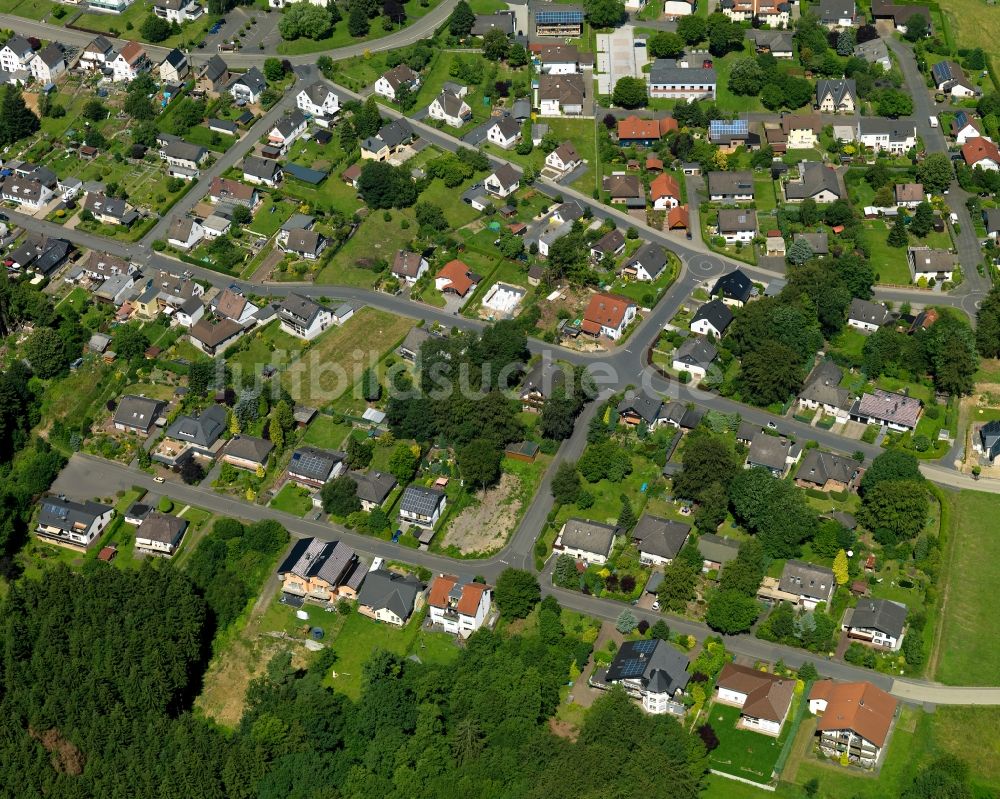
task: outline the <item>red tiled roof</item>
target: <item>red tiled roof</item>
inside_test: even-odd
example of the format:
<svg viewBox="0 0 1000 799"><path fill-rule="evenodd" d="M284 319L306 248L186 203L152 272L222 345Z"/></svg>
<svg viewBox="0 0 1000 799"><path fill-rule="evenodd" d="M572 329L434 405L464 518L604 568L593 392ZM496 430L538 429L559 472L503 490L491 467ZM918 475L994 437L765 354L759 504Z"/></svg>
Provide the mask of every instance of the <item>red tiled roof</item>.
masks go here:
<svg viewBox="0 0 1000 799"><path fill-rule="evenodd" d="M665 197L669 197L680 198L680 192L678 183L676 178L665 172L660 174L650 182L650 196L653 201Z"/></svg>
<svg viewBox="0 0 1000 799"><path fill-rule="evenodd" d="M447 279L450 283L445 287L451 289L463 297L477 283L471 277L469 267L462 261L456 259L447 263L440 271L437 276L438 279Z"/></svg>
<svg viewBox="0 0 1000 799"><path fill-rule="evenodd" d="M489 590L489 586L481 583L470 582L461 586L461 595L456 605L456 610L462 615L475 616L484 592ZM439 575L431 585L428 597L428 604L433 607L444 608L448 607L448 598L450 593L458 584L458 578L448 575Z"/></svg>
<svg viewBox="0 0 1000 799"><path fill-rule="evenodd" d="M885 743L899 702L887 693L868 682L836 683L831 680L822 680L813 685L809 699L824 699L828 704L817 724L817 731L851 730L881 748Z"/></svg>
<svg viewBox="0 0 1000 799"><path fill-rule="evenodd" d="M676 229L681 228L688 229L689 225L689 211L687 205L681 205L669 210L667 216L667 229Z"/></svg>
<svg viewBox="0 0 1000 799"><path fill-rule="evenodd" d="M659 119L641 119L634 114L622 120L618 120L618 139L658 139L671 130L676 130L678 126L676 120L671 117L666 117Z"/></svg>
<svg viewBox="0 0 1000 799"><path fill-rule="evenodd" d="M981 137L977 137L968 140L962 147L961 151L964 159L970 167L981 161L987 159L991 160L995 163L1000 164L1000 148L993 142Z"/></svg>
<svg viewBox="0 0 1000 799"><path fill-rule="evenodd" d="M119 54L127 63L131 65L139 58L145 55L143 47L137 41L128 41L120 50Z"/></svg>
<svg viewBox="0 0 1000 799"><path fill-rule="evenodd" d="M597 293L591 299L585 312L582 327L585 332L595 334L600 332L601 327L620 328L628 308L634 304L628 299L615 295L604 293Z"/></svg>

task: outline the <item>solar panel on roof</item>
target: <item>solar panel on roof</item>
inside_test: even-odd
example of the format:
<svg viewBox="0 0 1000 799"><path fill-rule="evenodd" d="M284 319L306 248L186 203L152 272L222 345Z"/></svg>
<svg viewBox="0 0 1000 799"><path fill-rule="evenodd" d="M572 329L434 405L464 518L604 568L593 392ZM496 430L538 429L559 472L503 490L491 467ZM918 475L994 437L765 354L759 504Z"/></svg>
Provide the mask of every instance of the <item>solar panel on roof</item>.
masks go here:
<svg viewBox="0 0 1000 799"><path fill-rule="evenodd" d="M643 654L650 654L655 650L658 640L652 639L635 642L633 648L634 650Z"/></svg>
<svg viewBox="0 0 1000 799"><path fill-rule="evenodd" d="M539 23L582 23L583 19L583 12L579 10L554 10L550 11L537 11L536 18Z"/></svg>
<svg viewBox="0 0 1000 799"><path fill-rule="evenodd" d="M621 672L621 676L626 679L638 677L644 673L646 666L645 661L634 658L626 661L623 666Z"/></svg>
<svg viewBox="0 0 1000 799"><path fill-rule="evenodd" d="M718 135L731 135L746 134L748 131L748 121L744 119L738 119L734 120L712 120L710 123L710 133Z"/></svg>

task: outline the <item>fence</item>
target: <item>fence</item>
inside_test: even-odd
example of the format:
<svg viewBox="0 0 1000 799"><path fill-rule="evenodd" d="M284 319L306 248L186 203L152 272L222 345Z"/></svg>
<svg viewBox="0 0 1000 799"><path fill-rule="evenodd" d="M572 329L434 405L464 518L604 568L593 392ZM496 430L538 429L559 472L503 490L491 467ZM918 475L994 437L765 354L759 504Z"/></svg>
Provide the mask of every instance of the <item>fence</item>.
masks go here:
<svg viewBox="0 0 1000 799"><path fill-rule="evenodd" d="M781 752L780 752L773 769L773 775L776 779L780 775L785 765L793 747L800 727L808 706L808 698L812 683L812 681L808 681L805 685L800 702L796 710L795 716L791 720L787 738Z"/></svg>

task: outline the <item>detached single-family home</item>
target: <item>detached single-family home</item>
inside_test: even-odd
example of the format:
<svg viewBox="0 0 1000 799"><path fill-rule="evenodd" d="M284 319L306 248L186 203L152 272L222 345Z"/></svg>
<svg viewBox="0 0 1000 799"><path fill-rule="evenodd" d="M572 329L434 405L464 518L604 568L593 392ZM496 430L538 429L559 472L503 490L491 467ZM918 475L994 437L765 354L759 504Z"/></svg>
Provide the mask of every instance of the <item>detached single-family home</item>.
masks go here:
<svg viewBox="0 0 1000 799"><path fill-rule="evenodd" d="M198 19L205 13L203 7L193 0L155 0L153 11L156 16L169 22L174 22L179 25L187 21L192 21Z"/></svg>
<svg viewBox="0 0 1000 799"><path fill-rule="evenodd" d="M561 173L565 173L570 172L580 165L582 161L575 148L572 142L567 140L563 142L554 150L546 156L545 162L546 166Z"/></svg>
<svg viewBox="0 0 1000 799"><path fill-rule="evenodd" d="M1000 209L994 208L989 208L982 211L984 224L989 238L996 240L1000 235Z"/></svg>
<svg viewBox="0 0 1000 799"><path fill-rule="evenodd" d="M14 203L31 211L38 210L52 199L55 193L49 186L37 179L14 175L5 179L0 186L0 199Z"/></svg>
<svg viewBox="0 0 1000 799"><path fill-rule="evenodd" d="M506 150L515 147L521 136L521 126L512 116L504 116L495 119L487 128L486 137L488 141Z"/></svg>
<svg viewBox="0 0 1000 799"><path fill-rule="evenodd" d="M222 461L236 467L255 472L258 468L265 467L269 456L275 445L269 440L247 435L237 434L230 439L222 451Z"/></svg>
<svg viewBox="0 0 1000 799"><path fill-rule="evenodd" d="M647 76L649 97L656 99L714 100L716 96L717 76L714 68L701 66L695 67L681 66L675 59L655 59Z"/></svg>
<svg viewBox="0 0 1000 799"><path fill-rule="evenodd" d="M147 55L142 45L134 41L128 41L118 52L116 56L110 61L113 82L129 82L136 79L139 74L148 70L151 65Z"/></svg>
<svg viewBox="0 0 1000 799"><path fill-rule="evenodd" d="M699 552L703 558L702 572L719 571L729 562L735 559L739 550L739 542L733 539L719 536L711 533L706 533L699 536L697 543Z"/></svg>
<svg viewBox="0 0 1000 799"><path fill-rule="evenodd" d="M962 147L961 154L966 164L971 168L978 167L985 170L992 171L1000 171L1000 149L995 143L982 136L968 139Z"/></svg>
<svg viewBox="0 0 1000 799"><path fill-rule="evenodd" d="M650 182L650 197L654 210L669 210L677 207L680 203L681 196L679 183L674 176L666 172L662 172Z"/></svg>
<svg viewBox="0 0 1000 799"><path fill-rule="evenodd" d="M388 71L377 79L373 87L374 92L392 101L396 100L398 92L405 86L411 92L420 88L420 76L405 64L400 64Z"/></svg>
<svg viewBox="0 0 1000 799"><path fill-rule="evenodd" d="M888 321L891 315L887 308L881 304L856 298L851 301L848 310L848 325L864 332L873 332L877 330Z"/></svg>
<svg viewBox="0 0 1000 799"><path fill-rule="evenodd" d="M645 208L646 204L645 190L638 174L614 173L603 178L602 187L604 191L608 193L610 204L623 204L630 208Z"/></svg>
<svg viewBox="0 0 1000 799"><path fill-rule="evenodd" d="M287 152L294 141L304 134L308 126L308 122L304 114L299 110L295 109L278 120L268 135L268 143L279 149L283 154Z"/></svg>
<svg viewBox="0 0 1000 799"><path fill-rule="evenodd" d="M862 58L870 64L877 64L883 68L888 73L892 67L892 62L885 40L878 38L869 41L857 44L854 49L853 55Z"/></svg>
<svg viewBox="0 0 1000 799"><path fill-rule="evenodd" d="M391 268L392 275L401 281L411 286L429 270L429 262L420 253L398 250Z"/></svg>
<svg viewBox="0 0 1000 799"><path fill-rule="evenodd" d="M784 678L762 671L728 662L723 668L716 681L716 701L742 709L738 727L777 737L791 706L796 682L795 678Z"/></svg>
<svg viewBox="0 0 1000 799"><path fill-rule="evenodd" d="M617 228L613 229L591 244L590 255L591 259L595 261L601 261L607 256L616 257L624 251L626 242L625 237Z"/></svg>
<svg viewBox="0 0 1000 799"><path fill-rule="evenodd" d="M397 486L397 479L389 473L371 470L366 471L351 471L347 474L357 485L357 497L361 502L363 511L369 511L382 507L388 497Z"/></svg>
<svg viewBox="0 0 1000 799"><path fill-rule="evenodd" d="M822 79L817 81L817 95L816 106L820 113L833 114L845 113L850 114L855 113L858 107L858 99L855 79Z"/></svg>
<svg viewBox="0 0 1000 799"><path fill-rule="evenodd" d="M620 338L629 324L637 317L637 307L635 303L623 297L607 293L597 293L592 296L584 313L581 327L583 332L594 337L605 336L613 340Z"/></svg>
<svg viewBox="0 0 1000 799"><path fill-rule="evenodd" d="M431 624L440 626L446 632L466 638L485 624L489 616L492 600L492 588L484 583L473 582L461 583L458 577L447 575L438 575L430 585L427 602Z"/></svg>
<svg viewBox="0 0 1000 799"><path fill-rule="evenodd" d="M806 453L795 476L796 485L805 488L813 488L828 492L841 492L854 488L861 473L860 463L851 458L811 448Z"/></svg>
<svg viewBox="0 0 1000 799"><path fill-rule="evenodd" d="M384 161L414 139L414 133L408 122L402 118L384 125L374 137L367 138L361 142L361 155L363 159Z"/></svg>
<svg viewBox="0 0 1000 799"><path fill-rule="evenodd" d="M400 627L406 624L416 608L425 586L417 577L380 568L367 572L358 595L358 612L377 621Z"/></svg>
<svg viewBox="0 0 1000 799"><path fill-rule="evenodd" d="M684 705L676 701L684 691L690 679L688 672L689 661L685 655L667 642L657 639L625 641L618 650L608 669L597 669L590 683L595 687L608 688L614 685L621 685L629 696L639 700L645 712L658 715L668 713L682 714Z"/></svg>
<svg viewBox="0 0 1000 799"><path fill-rule="evenodd" d="M896 120L877 117L860 117L857 126L857 137L861 144L878 152L886 152L897 155L904 154L916 145L916 126L913 119L901 118Z"/></svg>
<svg viewBox="0 0 1000 799"><path fill-rule="evenodd" d="M98 35L84 47L79 57L78 68L85 70L100 70L115 57L113 44L104 36ZM0 50L0 65L4 70L10 71L3 62L3 54Z"/></svg>
<svg viewBox="0 0 1000 799"><path fill-rule="evenodd" d="M818 604L831 602L836 582L833 572L827 568L796 560L788 560L784 566L779 583L779 590L795 598L798 604L808 610L814 610Z"/></svg>
<svg viewBox="0 0 1000 799"><path fill-rule="evenodd" d="M167 239L169 245L186 251L195 246L205 235L204 228L198 221L190 217L178 217L170 226Z"/></svg>
<svg viewBox="0 0 1000 799"><path fill-rule="evenodd" d="M847 421L851 406L851 395L848 389L839 387L844 373L834 362L824 360L817 365L807 379L798 399L798 403L801 408L812 410L822 409L825 414L834 416L840 421Z"/></svg>
<svg viewBox="0 0 1000 799"><path fill-rule="evenodd" d="M582 75L578 74L568 75L540 75L537 80L536 96L535 105L539 108L539 116L580 116L583 112L583 103L586 96L586 91Z"/></svg>
<svg viewBox="0 0 1000 799"><path fill-rule="evenodd" d="M799 165L799 172L798 177L787 180L784 185L787 202L798 203L810 198L818 204L828 204L842 198L843 194L835 167L818 162L804 161Z"/></svg>
<svg viewBox="0 0 1000 799"><path fill-rule="evenodd" d="M515 192L520 187L520 177L514 168L509 163L504 163L486 178L483 185L487 192L498 197L507 197Z"/></svg>
<svg viewBox="0 0 1000 799"><path fill-rule="evenodd" d="M292 335L308 341L314 339L332 323L332 316L329 310L323 306L310 299L298 294L290 294L279 305L277 312L281 328Z"/></svg>
<svg viewBox="0 0 1000 799"><path fill-rule="evenodd" d="M714 171L709 173L707 180L709 199L713 202L731 203L748 202L754 202L754 181L752 172L748 171L725 172L719 171Z"/></svg>
<svg viewBox="0 0 1000 799"><path fill-rule="evenodd" d="M245 328L229 319L210 320L206 317L202 317L191 326L188 332L188 336L192 344L200 350L213 357L238 339L245 332Z"/></svg>
<svg viewBox="0 0 1000 799"><path fill-rule="evenodd" d="M366 574L366 568L352 548L342 541L324 541L314 538L304 538L296 541L277 571L284 598L294 598L299 603L308 600L324 603L334 603L340 599L356 599L362 582Z"/></svg>
<svg viewBox="0 0 1000 799"><path fill-rule="evenodd" d="M323 119L328 120L336 116L340 109L340 96L327 84L321 80L317 80L299 92L296 97L296 106L304 113L310 115L318 120Z"/></svg>
<svg viewBox="0 0 1000 799"><path fill-rule="evenodd" d="M218 55L212 55L199 71L196 86L199 90L204 91L212 96L217 96L223 91L228 89L232 76L225 61Z"/></svg>
<svg viewBox="0 0 1000 799"><path fill-rule="evenodd" d="M241 204L253 211L261 201L257 189L235 180L215 176L209 188L209 198L212 203L225 203L231 205Z"/></svg>
<svg viewBox="0 0 1000 799"><path fill-rule="evenodd" d="M617 527L574 517L570 517L563 525L553 548L562 554L566 554L590 564L604 564L609 557L619 531Z"/></svg>
<svg viewBox="0 0 1000 799"><path fill-rule="evenodd" d="M641 119L634 114L617 121L617 136L620 147L639 146L649 147L655 145L670 132L678 129L677 121L672 117L664 117L657 119Z"/></svg>
<svg viewBox="0 0 1000 799"><path fill-rule="evenodd" d="M162 401L142 396L126 395L120 399L113 415L113 423L116 430L135 433L143 435L147 435L159 418L166 404Z"/></svg>
<svg viewBox="0 0 1000 799"><path fill-rule="evenodd" d="M430 119L439 120L452 127L459 128L466 124L472 117L471 108L465 100L463 95L443 89L429 105L427 114Z"/></svg>
<svg viewBox="0 0 1000 799"><path fill-rule="evenodd" d="M447 496L445 492L436 488L411 485L404 490L399 507L399 517L402 523L408 523L427 530L432 530L437 524L447 505Z"/></svg>
<svg viewBox="0 0 1000 799"><path fill-rule="evenodd" d="M151 451L152 459L170 466L174 466L195 455L214 459L225 442L222 438L228 422L228 412L222 405L213 404L196 416L184 415L178 416L166 431L162 442Z"/></svg>
<svg viewBox="0 0 1000 799"><path fill-rule="evenodd" d="M129 226L138 219L138 213L127 204L125 200L115 197L109 197L102 193L88 192L85 196L82 206L83 210L88 211L93 215L94 219L103 224Z"/></svg>
<svg viewBox="0 0 1000 799"><path fill-rule="evenodd" d="M850 420L868 424L875 424L902 432L915 429L922 411L922 404L919 399L905 395L875 388L872 393L864 393L861 398L857 399L850 410Z"/></svg>
<svg viewBox="0 0 1000 799"><path fill-rule="evenodd" d="M898 700L869 682L842 683L831 680L820 680L813 684L808 698L810 713L819 717L816 727L819 749L830 759L839 760L846 754L849 763L873 769L881 760L887 745L898 708Z"/></svg>
<svg viewBox="0 0 1000 799"><path fill-rule="evenodd" d="M472 272L464 262L454 259L446 264L439 272L435 278L435 288L439 291L464 297L480 283L481 277Z"/></svg>
<svg viewBox="0 0 1000 799"><path fill-rule="evenodd" d="M747 275L740 269L736 269L717 279L711 291L711 296L720 299L727 305L738 308L744 306L755 295L755 288L753 283Z"/></svg>
<svg viewBox="0 0 1000 799"><path fill-rule="evenodd" d="M641 562L648 565L659 566L667 565L679 554L690 533L690 525L644 513L634 528L632 536L640 555Z"/></svg>
<svg viewBox="0 0 1000 799"><path fill-rule="evenodd" d="M563 366L543 356L525 375L522 381L519 398L522 405L522 411L538 413L542 410L547 399L552 396L553 392L556 388L567 388L567 375Z"/></svg>
<svg viewBox="0 0 1000 799"><path fill-rule="evenodd" d="M938 92L947 94L954 98L964 99L977 96L982 92L968 79L962 67L953 61L949 60L944 60L936 63L931 67L931 74Z"/></svg>
<svg viewBox="0 0 1000 799"><path fill-rule="evenodd" d="M894 185L893 189L895 202L896 207L909 208L913 209L926 199L923 185L919 183L900 183Z"/></svg>
<svg viewBox="0 0 1000 799"><path fill-rule="evenodd" d="M33 78L44 86L55 81L55 79L66 71L67 63L64 49L62 45L56 42L52 42L33 55L29 63L29 69Z"/></svg>
<svg viewBox="0 0 1000 799"><path fill-rule="evenodd" d="M857 10L854 0L821 0L818 9L818 15L820 23L831 29L855 27L857 17Z"/></svg>
<svg viewBox="0 0 1000 799"><path fill-rule="evenodd" d="M691 321L690 326L691 331L700 335L720 339L733 320L733 314L729 307L721 300L714 299L703 304L697 311Z"/></svg>
<svg viewBox="0 0 1000 799"><path fill-rule="evenodd" d="M192 144L174 135L162 133L157 136L160 158L168 164L170 176L179 177L185 180L197 180L200 176L199 168L209 156L208 150L201 146Z"/></svg>
<svg viewBox="0 0 1000 799"><path fill-rule="evenodd" d="M766 469L779 479L784 477L788 470L789 466L795 463L801 455L801 448L795 445L788 439L770 434L762 430L755 435L751 442L745 464L745 468L762 468Z"/></svg>
<svg viewBox="0 0 1000 799"><path fill-rule="evenodd" d="M255 104L259 102L262 94L267 87L266 79L257 67L253 66L244 73L233 78L228 87L229 92L238 104Z"/></svg>
<svg viewBox="0 0 1000 799"><path fill-rule="evenodd" d="M286 232L285 242L281 245L281 249L285 252L307 260L317 260L328 244L326 237L316 230L302 229L293 229ZM325 328L319 327L313 335Z"/></svg>
<svg viewBox="0 0 1000 799"><path fill-rule="evenodd" d="M705 337L701 336L690 336L683 341L674 352L672 367L676 371L689 373L694 379L699 380L705 377L709 368L718 356L718 348Z"/></svg>
<svg viewBox="0 0 1000 799"><path fill-rule="evenodd" d="M727 244L747 244L753 241L757 233L757 222L755 210L733 209L719 209L718 214L718 234L723 237Z"/></svg>
<svg viewBox="0 0 1000 799"><path fill-rule="evenodd" d="M292 455L288 467L288 479L305 487L320 488L328 481L341 475L346 469L345 460L346 454L338 451L328 451L308 446L304 446L295 450Z"/></svg>
<svg viewBox="0 0 1000 799"><path fill-rule="evenodd" d="M642 390L628 390L616 409L620 419L624 423L631 426L637 426L644 423L654 429L666 420L662 414L664 404L661 398L653 396Z"/></svg>
<svg viewBox="0 0 1000 799"><path fill-rule="evenodd" d="M908 252L908 259L912 281L917 282L921 280L929 281L933 279L938 282L951 280L956 266L956 256L948 250L925 247L909 247Z"/></svg>
<svg viewBox="0 0 1000 799"><path fill-rule="evenodd" d="M965 144L968 140L982 137L981 121L977 120L969 111L961 110L956 112L952 119L951 128L951 134L954 138L957 145L961 146Z"/></svg>
<svg viewBox="0 0 1000 799"><path fill-rule="evenodd" d="M273 188L279 185L283 179L283 172L280 163L275 160L262 158L258 156L249 155L243 161L243 180L251 184L268 186Z"/></svg>
<svg viewBox="0 0 1000 799"><path fill-rule="evenodd" d="M19 34L15 33L0 49L0 69L7 73L14 74L27 71L34 54L34 50L30 42Z"/></svg>
<svg viewBox="0 0 1000 799"><path fill-rule="evenodd" d="M627 259L621 270L622 274L641 281L655 281L662 273L668 262L668 254L664 246L651 242L647 242L640 247L631 258Z"/></svg>
<svg viewBox="0 0 1000 799"><path fill-rule="evenodd" d="M744 32L747 40L753 42L756 53L761 54L769 54L778 59L793 59L793 46L794 38L793 31L768 29L750 29Z"/></svg>
<svg viewBox="0 0 1000 799"><path fill-rule="evenodd" d="M862 597L854 608L848 608L842 627L847 633L848 638L878 649L890 651L898 651L902 644L908 610L905 604L888 600Z"/></svg>
<svg viewBox="0 0 1000 799"><path fill-rule="evenodd" d="M175 553L188 526L187 520L176 516L163 513L154 510L149 512L135 531L134 547L137 551L169 558Z"/></svg>
<svg viewBox="0 0 1000 799"><path fill-rule="evenodd" d="M38 537L49 543L85 552L107 527L115 513L112 507L89 501L81 503L55 496L42 497L35 533Z"/></svg>
<svg viewBox="0 0 1000 799"><path fill-rule="evenodd" d="M925 6L907 3L903 4L898 4L888 0L872 0L871 5L872 18L875 22L884 21L891 22L895 30L904 35L907 31L907 25L914 16L923 16L927 31L932 31L931 17L929 9Z"/></svg>
<svg viewBox="0 0 1000 799"><path fill-rule="evenodd" d="M159 64L159 74L162 81L172 84L181 83L187 76L190 71L190 67L186 55L179 48L174 48L165 56L163 61Z"/></svg>

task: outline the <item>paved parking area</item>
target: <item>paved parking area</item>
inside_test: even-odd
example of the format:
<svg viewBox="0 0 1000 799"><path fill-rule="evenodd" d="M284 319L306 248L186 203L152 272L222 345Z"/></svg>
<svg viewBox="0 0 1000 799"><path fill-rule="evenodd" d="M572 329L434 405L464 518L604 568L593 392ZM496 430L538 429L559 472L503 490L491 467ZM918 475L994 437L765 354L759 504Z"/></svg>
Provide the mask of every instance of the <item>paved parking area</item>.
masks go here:
<svg viewBox="0 0 1000 799"><path fill-rule="evenodd" d="M616 82L623 77L642 77L642 67L647 63L647 47L635 47L634 29L629 24L616 29L612 34L597 34L597 45L598 93L603 94L610 94Z"/></svg>
<svg viewBox="0 0 1000 799"><path fill-rule="evenodd" d="M257 7L245 7L239 6L232 9L225 14L225 22L216 34L206 35L204 48L198 47L206 56L219 52L219 46L234 39L239 41L243 52L260 52L262 43L266 51L274 54L278 45L282 40L277 25L281 15L277 10L266 11ZM252 19L256 20L246 31L246 35L240 39L238 35Z"/></svg>

